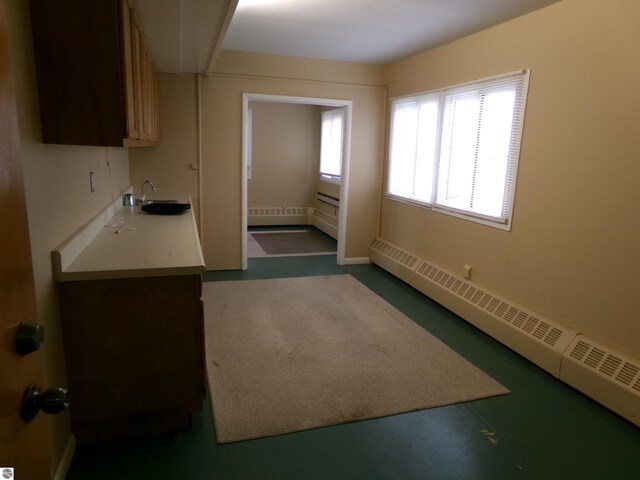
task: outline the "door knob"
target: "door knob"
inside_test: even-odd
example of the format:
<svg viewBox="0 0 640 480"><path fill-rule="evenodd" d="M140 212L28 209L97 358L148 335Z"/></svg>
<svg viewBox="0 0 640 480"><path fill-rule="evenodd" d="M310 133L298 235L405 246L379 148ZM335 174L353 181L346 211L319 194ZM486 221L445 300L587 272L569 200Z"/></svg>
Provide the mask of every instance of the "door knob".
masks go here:
<svg viewBox="0 0 640 480"><path fill-rule="evenodd" d="M42 393L38 385L33 384L28 387L23 396L21 408L21 417L25 422L29 422L35 418L40 410L47 414L56 414L65 410L69 405L69 395L67 390L62 388L51 388Z"/></svg>
<svg viewBox="0 0 640 480"><path fill-rule="evenodd" d="M23 356L38 350L44 342L44 327L41 325L23 320L18 326L15 337L15 347L18 354Z"/></svg>

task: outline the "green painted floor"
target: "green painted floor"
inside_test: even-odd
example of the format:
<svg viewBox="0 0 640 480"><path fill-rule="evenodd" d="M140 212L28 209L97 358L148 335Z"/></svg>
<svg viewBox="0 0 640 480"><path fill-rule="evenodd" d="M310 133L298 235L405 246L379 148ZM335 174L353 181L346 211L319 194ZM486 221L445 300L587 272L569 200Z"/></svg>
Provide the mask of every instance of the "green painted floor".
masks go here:
<svg viewBox="0 0 640 480"><path fill-rule="evenodd" d="M338 274L351 274L466 358L505 385L512 393L508 395L462 404L268 438L223 445L217 445L208 399L202 412L195 415L191 432L177 436L152 438L94 447L78 447L66 480L189 479L193 480L236 479L517 479L612 480L640 478L640 430L549 375L378 267L371 265L340 267L335 264L335 256L250 259L248 271L207 272L204 281L214 281Z"/></svg>

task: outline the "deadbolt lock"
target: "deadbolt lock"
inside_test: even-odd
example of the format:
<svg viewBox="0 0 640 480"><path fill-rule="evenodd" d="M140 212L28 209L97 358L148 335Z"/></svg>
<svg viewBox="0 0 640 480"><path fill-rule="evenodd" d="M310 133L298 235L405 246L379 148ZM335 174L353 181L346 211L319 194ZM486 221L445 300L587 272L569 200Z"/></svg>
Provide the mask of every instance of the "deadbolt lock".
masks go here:
<svg viewBox="0 0 640 480"><path fill-rule="evenodd" d="M23 356L38 350L44 342L45 332L43 326L38 324L26 321L24 321L19 324L15 337L15 347L18 354Z"/></svg>

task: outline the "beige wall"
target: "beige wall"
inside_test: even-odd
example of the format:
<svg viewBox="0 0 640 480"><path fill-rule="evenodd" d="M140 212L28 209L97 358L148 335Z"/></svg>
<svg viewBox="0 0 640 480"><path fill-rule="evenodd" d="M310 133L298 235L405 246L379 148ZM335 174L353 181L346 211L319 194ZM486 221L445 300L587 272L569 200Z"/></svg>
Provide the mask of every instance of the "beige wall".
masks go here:
<svg viewBox="0 0 640 480"><path fill-rule="evenodd" d="M389 97L433 89L524 68L531 68L531 80L523 135L512 231L506 232L384 199L381 220L381 236L420 255L438 265L461 275L464 264L472 264L474 281L544 315L628 353L640 358L640 300L636 270L640 265L640 190L636 184L640 174L640 96L638 86L640 75L640 3L635 0L598 1L588 0L567 0L518 19L392 65L388 71Z"/></svg>
<svg viewBox="0 0 640 480"><path fill-rule="evenodd" d="M313 205L318 178L320 138L320 106L264 102L251 102L252 118L252 174L248 184L248 207L279 207L283 205L294 207L305 207Z"/></svg>
<svg viewBox="0 0 640 480"><path fill-rule="evenodd" d="M202 195L203 209L206 213L202 225L202 242L207 269L241 269L241 120L242 93L251 93L351 100L353 104L351 159L346 250L346 258L368 257L368 245L378 232L379 199L381 184L385 89L381 86L384 80L384 67L377 66L233 52L221 52L213 75L202 79L202 145L203 165L202 174L203 190Z"/></svg>
<svg viewBox="0 0 640 480"><path fill-rule="evenodd" d="M197 76L189 74L174 74L158 73L160 113L160 141L157 147L133 148L129 150L131 182L136 196L140 194L141 185L146 180L150 180L158 190L157 195L171 197L171 194L187 194L191 195L195 215L198 220L199 189L198 180L198 120L197 97ZM144 191L150 193L148 187Z"/></svg>
<svg viewBox="0 0 640 480"><path fill-rule="evenodd" d="M10 0L6 3L10 36L14 81L22 147L22 156L35 282L38 317L37 321L46 328L46 342L41 351L45 386L66 386L66 378L57 302L51 268L50 252L111 202L112 195L118 195L129 185L128 153L125 149L50 145L41 144L41 138L34 65L27 2L20 0ZM68 412L54 416L45 416L49 425L52 466L56 469L70 436ZM89 193L89 171L94 171L96 176L96 193ZM111 171L107 166L107 160L111 165Z"/></svg>

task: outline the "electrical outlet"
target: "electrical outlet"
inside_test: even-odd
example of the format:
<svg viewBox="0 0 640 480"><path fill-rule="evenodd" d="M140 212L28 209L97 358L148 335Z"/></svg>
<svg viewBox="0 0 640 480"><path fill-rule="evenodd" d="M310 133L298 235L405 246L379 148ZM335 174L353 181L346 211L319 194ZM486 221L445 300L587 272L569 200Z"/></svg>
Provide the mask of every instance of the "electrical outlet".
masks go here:
<svg viewBox="0 0 640 480"><path fill-rule="evenodd" d="M91 193L94 193L96 189L95 182L95 175L93 171L91 171L90 174L90 189Z"/></svg>
<svg viewBox="0 0 640 480"><path fill-rule="evenodd" d="M463 268L463 274L465 279L471 279L472 270L472 266L470 265L465 265Z"/></svg>

